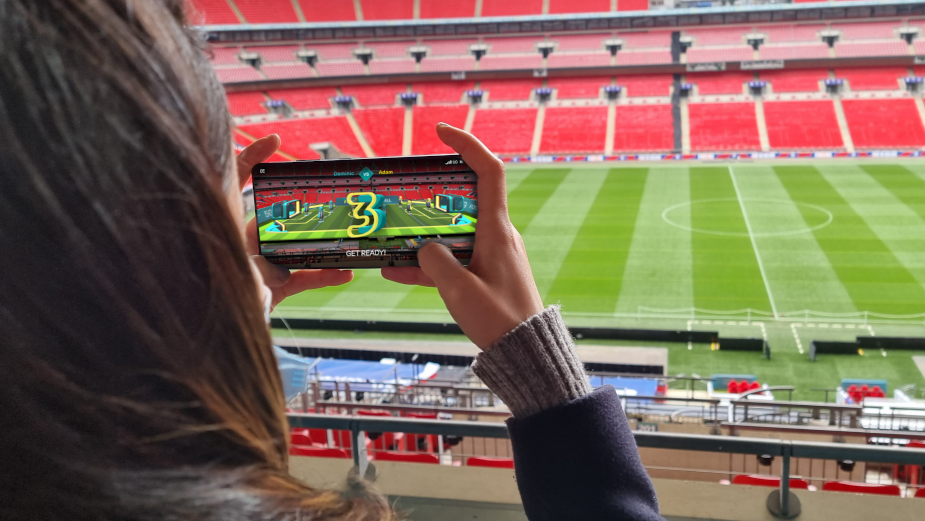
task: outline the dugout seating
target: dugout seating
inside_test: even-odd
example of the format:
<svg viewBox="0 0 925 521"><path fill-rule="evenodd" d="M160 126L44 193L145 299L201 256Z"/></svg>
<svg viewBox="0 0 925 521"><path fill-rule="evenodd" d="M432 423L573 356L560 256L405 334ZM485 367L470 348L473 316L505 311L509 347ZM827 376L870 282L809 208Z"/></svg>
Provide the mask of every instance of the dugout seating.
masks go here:
<svg viewBox="0 0 925 521"><path fill-rule="evenodd" d="M379 107L366 109L354 109L352 113L368 143L376 155L381 157L402 155L402 148L403 134L401 130L404 124L404 109L400 107Z"/></svg>
<svg viewBox="0 0 925 521"><path fill-rule="evenodd" d="M442 106L414 106L413 111L413 136L412 155L419 155L453 153L453 151L438 139L435 129L437 123L443 122L458 128L464 128L469 109L469 105L446 105Z"/></svg>
<svg viewBox="0 0 925 521"><path fill-rule="evenodd" d="M546 111L540 150L545 153L600 153L604 152L606 129L607 107L549 107Z"/></svg>
<svg viewBox="0 0 925 521"><path fill-rule="evenodd" d="M833 100L770 101L766 99L763 104L769 143L772 149L798 150L803 149L840 149L844 146L836 115Z"/></svg>
<svg viewBox="0 0 925 521"><path fill-rule="evenodd" d="M617 108L616 119L616 126L613 146L614 152L627 152L631 151L646 152L670 152L674 147L673 122L670 104L657 104L655 105L622 105Z"/></svg>
<svg viewBox="0 0 925 521"><path fill-rule="evenodd" d="M466 466L473 467L486 467L491 468L514 469L514 460L510 458L480 457L482 456L471 456L466 459Z"/></svg>
<svg viewBox="0 0 925 521"><path fill-rule="evenodd" d="M761 486L778 488L781 484L781 478L776 476L758 475L736 475L732 480L732 484L738 485ZM789 485L791 489L805 490L809 490L809 484L806 480L795 478L790 478Z"/></svg>
<svg viewBox="0 0 925 521"><path fill-rule="evenodd" d="M925 130L913 99L843 99L842 104L850 132L856 148L884 149L925 146Z"/></svg>
<svg viewBox="0 0 925 521"><path fill-rule="evenodd" d="M832 492L844 492L862 494L884 495L902 497L901 489L896 485L874 484L853 482L841 481L832 481L823 484L822 490Z"/></svg>
<svg viewBox="0 0 925 521"><path fill-rule="evenodd" d="M537 108L519 108L517 109L480 109L476 111L472 129L472 133L484 143L495 153L529 153L531 146L537 115Z"/></svg>
<svg viewBox="0 0 925 521"><path fill-rule="evenodd" d="M692 151L759 150L760 146L755 109L754 103L692 103L688 105L690 120L690 139Z"/></svg>

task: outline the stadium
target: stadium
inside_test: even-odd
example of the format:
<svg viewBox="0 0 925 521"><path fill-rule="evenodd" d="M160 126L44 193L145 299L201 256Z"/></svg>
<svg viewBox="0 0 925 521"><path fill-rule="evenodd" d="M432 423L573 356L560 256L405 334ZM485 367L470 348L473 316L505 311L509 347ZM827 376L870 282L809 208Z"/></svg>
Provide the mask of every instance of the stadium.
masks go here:
<svg viewBox="0 0 925 521"><path fill-rule="evenodd" d="M240 148L274 133L283 145L271 161L385 158L453 153L433 132L439 121L470 131L505 161L510 219L523 238L543 303L559 304L595 386L617 387L666 519L752 520L782 518L917 519L925 501L925 213L925 4L916 1L716 2L613 0L193 0L192 14L211 43L210 59L225 88ZM379 486L415 519L526 519L511 474L513 453L502 422L511 413L469 369L478 350L462 336L435 289L395 285L375 270L357 270L354 282L291 296L273 312L273 330L291 401L293 473L311 483L373 465ZM475 178L460 184L407 179L365 187L389 200L383 237L330 248L403 247L403 242L458 226L445 197L474 197ZM345 198L354 188L277 190L253 181L262 240L288 233L296 240L326 240L353 224ZM304 256L289 267L332 267Z"/></svg>

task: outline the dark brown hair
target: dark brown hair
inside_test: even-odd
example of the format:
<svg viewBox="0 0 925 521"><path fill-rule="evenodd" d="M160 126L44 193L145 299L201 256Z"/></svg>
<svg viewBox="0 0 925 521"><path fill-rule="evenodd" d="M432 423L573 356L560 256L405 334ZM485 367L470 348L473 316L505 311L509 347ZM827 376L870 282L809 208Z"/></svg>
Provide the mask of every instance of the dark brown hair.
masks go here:
<svg viewBox="0 0 925 521"><path fill-rule="evenodd" d="M383 498L374 495L347 499L337 492L312 490L288 475L287 428L280 377L241 235L225 195L233 188L230 122L220 89L194 37L183 25L183 0L0 0L0 519L22 519L386 519L392 517Z"/></svg>

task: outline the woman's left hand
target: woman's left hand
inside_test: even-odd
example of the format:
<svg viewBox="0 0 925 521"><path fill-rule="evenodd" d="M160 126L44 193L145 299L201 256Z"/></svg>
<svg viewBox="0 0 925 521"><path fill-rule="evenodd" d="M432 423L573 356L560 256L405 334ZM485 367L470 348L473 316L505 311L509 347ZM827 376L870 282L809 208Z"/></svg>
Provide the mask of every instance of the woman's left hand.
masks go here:
<svg viewBox="0 0 925 521"><path fill-rule="evenodd" d="M292 271L272 264L259 254L259 243L256 218L252 218L246 225L244 231L247 249L267 285L273 293L272 304L273 308L286 298L307 290L345 284L353 280L353 272L349 270L326 269L320 270L302 270ZM273 156L278 150L281 144L279 136L274 134L250 143L237 157L237 166L240 192L250 179L253 167Z"/></svg>

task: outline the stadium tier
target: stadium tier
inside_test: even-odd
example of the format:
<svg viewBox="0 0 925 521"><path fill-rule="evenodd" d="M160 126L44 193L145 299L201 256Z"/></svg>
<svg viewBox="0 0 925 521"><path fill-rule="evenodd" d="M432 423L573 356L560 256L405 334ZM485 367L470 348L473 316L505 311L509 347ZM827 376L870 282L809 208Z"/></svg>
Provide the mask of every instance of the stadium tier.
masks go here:
<svg viewBox="0 0 925 521"><path fill-rule="evenodd" d="M665 104L656 105L624 105L617 108L616 113L616 127L613 146L614 152L662 152L674 150L673 123L671 105Z"/></svg>
<svg viewBox="0 0 925 521"><path fill-rule="evenodd" d="M356 119L358 125L375 155L380 156L397 156L402 155L402 140L403 132L396 131L403 128L405 116L404 109L397 107L381 107L355 110L351 113Z"/></svg>
<svg viewBox="0 0 925 521"><path fill-rule="evenodd" d="M811 150L842 149L843 143L836 115L833 100L820 100L818 101L764 101L763 107L769 142L771 149L796 150Z"/></svg>
<svg viewBox="0 0 925 521"><path fill-rule="evenodd" d="M690 121L690 138L692 151L761 150L754 103L693 103L689 105Z"/></svg>
<svg viewBox="0 0 925 521"><path fill-rule="evenodd" d="M412 148L412 154L417 155L453 153L452 149L443 144L436 135L434 130L437 124L441 122L460 128L464 128L469 109L468 105L448 105L446 106L416 106L413 110L413 124L415 137Z"/></svg>
<svg viewBox="0 0 925 521"><path fill-rule="evenodd" d="M607 107L577 107L573 108L560 107L546 109L540 151L546 153L603 153L605 149L605 141L607 117Z"/></svg>
<svg viewBox="0 0 925 521"><path fill-rule="evenodd" d="M472 132L494 152L504 154L529 154L538 112L537 108L525 108L523 109L489 109L476 111Z"/></svg>
<svg viewBox="0 0 925 521"><path fill-rule="evenodd" d="M282 143L281 151L300 159L316 159L320 157L318 153L310 148L310 144L323 143L331 143L342 153L357 157L361 157L365 155L345 116L336 116L307 119L282 120L250 125L240 125L241 130L254 137L259 138L276 133L281 137Z"/></svg>

